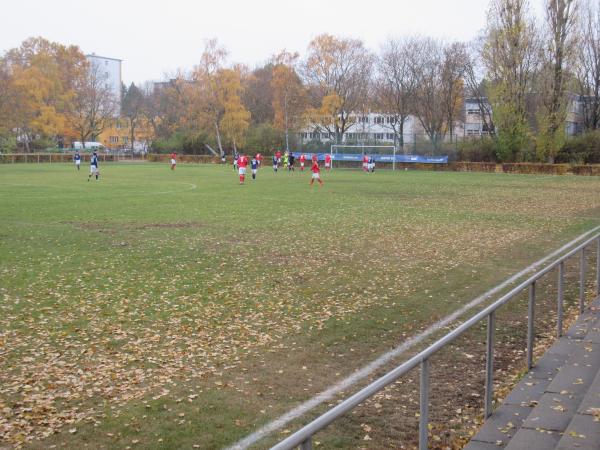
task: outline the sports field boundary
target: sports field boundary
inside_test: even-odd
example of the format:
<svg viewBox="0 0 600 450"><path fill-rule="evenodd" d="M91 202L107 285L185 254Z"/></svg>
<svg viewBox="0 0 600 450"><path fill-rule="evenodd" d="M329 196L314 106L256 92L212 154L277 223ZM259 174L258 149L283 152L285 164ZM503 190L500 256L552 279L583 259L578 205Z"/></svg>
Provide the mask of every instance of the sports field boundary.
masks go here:
<svg viewBox="0 0 600 450"><path fill-rule="evenodd" d="M440 164L416 163L396 163L395 167L397 171L412 170L454 172L496 173L543 175L565 175L600 176L600 165L582 165L531 163L502 163L457 161ZM31 164L52 163L72 163L73 153L67 152L63 153L14 153L0 154L0 164L18 164L27 163ZM99 159L101 163L116 162L137 162L160 163L168 164L171 156L166 154L126 155L104 154L100 152ZM227 157L225 163L219 157L208 155L178 155L176 162L186 164L232 165L232 157ZM361 169L362 162L337 161L334 170L347 169ZM392 163L378 163L376 167L380 170L392 170ZM84 162L89 161L90 154L82 151L81 155ZM272 156L263 154L264 161L269 161ZM263 163L263 167L268 169L268 163Z"/></svg>
<svg viewBox="0 0 600 450"><path fill-rule="evenodd" d="M600 226L597 226L582 234L548 255L533 263L486 292L477 297L451 314L436 322L423 331L408 339L398 346L320 393L292 409L278 418L264 425L254 432L227 448L227 450L236 450L245 449L302 416L323 403L330 400L338 394L347 390L374 373L378 369L417 345L441 329L450 325L456 320L491 297L519 280L526 275L538 269L549 261L568 251L586 238L600 230Z"/></svg>

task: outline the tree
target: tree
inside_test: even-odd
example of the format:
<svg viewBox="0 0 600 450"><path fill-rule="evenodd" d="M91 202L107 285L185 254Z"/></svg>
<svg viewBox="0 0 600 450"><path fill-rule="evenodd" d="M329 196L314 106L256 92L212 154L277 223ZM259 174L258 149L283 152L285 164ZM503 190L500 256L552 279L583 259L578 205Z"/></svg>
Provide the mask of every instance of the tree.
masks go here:
<svg viewBox="0 0 600 450"><path fill-rule="evenodd" d="M577 48L576 78L579 91L582 97L583 115L584 125L587 130L597 130L600 126L600 5L596 4L595 8L589 1L583 10L582 19L581 40Z"/></svg>
<svg viewBox="0 0 600 450"><path fill-rule="evenodd" d="M218 96L223 112L219 125L223 131L224 143L231 146L236 154L237 152L237 147L244 145L245 134L249 126L251 115L245 108L242 102L241 97L242 87L240 74L238 70L228 69L222 69L218 75L218 82L217 87L219 94Z"/></svg>
<svg viewBox="0 0 600 450"><path fill-rule="evenodd" d="M443 51L444 55L443 59L442 78L442 101L445 112L447 128L452 142L454 136L454 126L463 109L464 93L464 79L468 62L467 50L465 44L456 42L446 46Z"/></svg>
<svg viewBox="0 0 600 450"><path fill-rule="evenodd" d="M96 139L101 132L108 127L115 117L117 102L111 89L107 82L107 78L102 72L100 68L97 64L90 64L87 75L80 80L80 84L76 86L75 97L72 110L69 116L69 121L72 128L76 133L83 147L88 139Z"/></svg>
<svg viewBox="0 0 600 450"><path fill-rule="evenodd" d="M264 123L273 123L274 118L272 80L273 80L273 64L269 63L252 71L249 76L242 79L243 89L242 99L246 109L251 113L252 120L252 124L256 125Z"/></svg>
<svg viewBox="0 0 600 450"><path fill-rule="evenodd" d="M478 38L467 47L467 51L464 77L465 89L465 95L476 100L479 111L479 116L482 122L483 128L492 138L496 138L495 127L492 112L489 101L488 87L489 83L485 78L486 74L481 58L482 50L482 41Z"/></svg>
<svg viewBox="0 0 600 450"><path fill-rule="evenodd" d="M426 134L436 149L446 136L448 111L444 102L450 95L445 93L445 89L454 87L444 83L444 48L442 42L429 38L420 38L414 42L408 57L416 83L415 98L415 112Z"/></svg>
<svg viewBox="0 0 600 450"><path fill-rule="evenodd" d="M318 128L323 128L333 134L337 143L341 143L345 132L355 124L351 114L358 110L366 96L367 90L370 80L374 58L361 41L356 39L347 39L337 38L327 33L316 37L309 45L307 57L304 64L304 75L307 82L319 89L322 100L320 109L310 111L310 119Z"/></svg>
<svg viewBox="0 0 600 450"><path fill-rule="evenodd" d="M39 38L31 38L24 41L20 47L9 50L4 58L7 71L11 79L10 83L11 97L14 101L11 113L19 139L28 151L34 138L46 137L57 140L58 136L66 132L66 117L69 113L73 104L76 86L87 73L87 62L85 57L77 47L73 46L68 47Z"/></svg>
<svg viewBox="0 0 600 450"><path fill-rule="evenodd" d="M145 102L144 96L141 90L132 82L128 89L124 85L123 88L124 93L123 98L121 112L122 117L126 118L128 122L131 149L133 150L136 137L136 131L140 126L144 116L143 114Z"/></svg>
<svg viewBox="0 0 600 450"><path fill-rule="evenodd" d="M297 53L293 54L283 51L273 58L273 72L271 84L272 97L272 101L274 113L273 123L275 127L284 131L285 135L285 146L289 152L289 141L290 143L289 131L290 127L295 128L303 114L306 105L305 92L302 82L295 69L295 66L299 57Z"/></svg>
<svg viewBox="0 0 600 450"><path fill-rule="evenodd" d="M539 67L539 42L536 30L532 22L527 17L527 0L492 0L488 15L488 21L482 57L490 79L490 99L497 127L498 157L500 161L515 160L527 143L530 129L527 119L526 98L531 93L536 73Z"/></svg>
<svg viewBox="0 0 600 450"><path fill-rule="evenodd" d="M402 150L404 146L404 127L406 122L415 109L414 100L417 87L415 75L408 56L415 42L415 38L400 39L388 39L383 46L378 62L378 68L375 89L376 102L379 109L390 117L389 123L385 124L393 130L396 142Z"/></svg>
<svg viewBox="0 0 600 450"><path fill-rule="evenodd" d="M539 159L547 159L551 164L565 140L566 107L568 102L567 87L568 76L566 72L567 63L570 67L575 60L570 56L575 54L575 45L577 41L575 32L577 23L578 5L577 0L546 0L546 25L548 38L543 53L543 67L541 79L542 103L542 110L540 116L540 132L538 140L537 150Z"/></svg>
<svg viewBox="0 0 600 450"><path fill-rule="evenodd" d="M224 63L227 53L226 48L219 46L217 39L213 39L206 42L205 49L195 70L193 76L196 104L198 112L209 125L214 128L218 148L221 155L225 154L224 153L221 136L220 123L224 114L224 101L219 84L219 75Z"/></svg>

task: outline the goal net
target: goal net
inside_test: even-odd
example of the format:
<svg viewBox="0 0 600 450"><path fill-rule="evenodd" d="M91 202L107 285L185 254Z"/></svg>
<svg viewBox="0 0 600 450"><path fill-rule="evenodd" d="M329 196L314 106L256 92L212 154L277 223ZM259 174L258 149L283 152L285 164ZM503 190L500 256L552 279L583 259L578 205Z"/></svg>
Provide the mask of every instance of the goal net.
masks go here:
<svg viewBox="0 0 600 450"><path fill-rule="evenodd" d="M353 145L333 144L330 151L332 159L332 167L333 167L343 161L362 162L365 155L368 156L372 156L375 160L375 162L392 162L392 168L395 169L396 161L396 147L392 145Z"/></svg>

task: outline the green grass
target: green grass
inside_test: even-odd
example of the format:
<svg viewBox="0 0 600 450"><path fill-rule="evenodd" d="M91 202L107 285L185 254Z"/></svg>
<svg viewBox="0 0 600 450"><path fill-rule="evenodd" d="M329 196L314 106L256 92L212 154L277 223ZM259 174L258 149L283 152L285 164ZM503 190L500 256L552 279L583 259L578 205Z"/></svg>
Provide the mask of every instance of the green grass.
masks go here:
<svg viewBox="0 0 600 450"><path fill-rule="evenodd" d="M325 187L308 187L309 174L274 174L268 169L261 170L258 181L240 186L231 167L182 165L173 172L165 165L102 165L102 180L87 182L87 174L68 165L0 165L0 412L0 440L15 444L34 438L46 438L33 446L66 445L70 447L123 448L132 445L149 448L217 448L230 443L365 364L394 345L600 221L600 178L464 173L339 171L324 175Z"/></svg>

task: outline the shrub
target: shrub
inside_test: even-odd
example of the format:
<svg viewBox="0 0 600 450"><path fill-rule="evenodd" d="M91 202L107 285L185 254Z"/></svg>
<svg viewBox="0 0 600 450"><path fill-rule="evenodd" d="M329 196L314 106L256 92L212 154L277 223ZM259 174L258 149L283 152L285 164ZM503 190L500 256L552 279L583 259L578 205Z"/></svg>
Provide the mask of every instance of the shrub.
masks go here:
<svg viewBox="0 0 600 450"><path fill-rule="evenodd" d="M492 138L486 137L481 138L466 139L458 144L458 161L475 162L496 162L496 144Z"/></svg>
<svg viewBox="0 0 600 450"><path fill-rule="evenodd" d="M600 163L600 131L593 131L578 136L572 137L567 140L558 154L555 161L561 163L580 164L596 164Z"/></svg>
<svg viewBox="0 0 600 450"><path fill-rule="evenodd" d="M208 141L208 137L205 133L201 132L193 135L187 135L180 133L175 133L169 136L155 139L152 143L152 152L161 153L165 154L174 151L181 154L195 154L203 155L205 154L210 154L205 145Z"/></svg>
<svg viewBox="0 0 600 450"><path fill-rule="evenodd" d="M277 129L268 123L263 123L249 128L246 137L246 142L243 148L250 150L250 149L260 151L263 153L277 149L281 149L285 147L285 136L283 131ZM294 133L290 133L291 138Z"/></svg>

